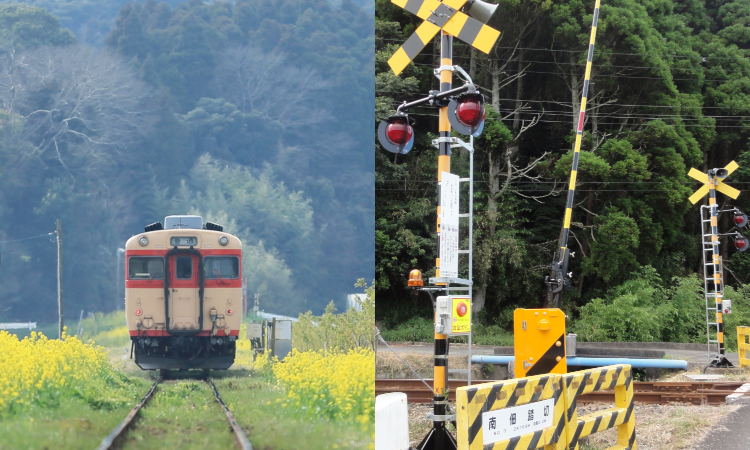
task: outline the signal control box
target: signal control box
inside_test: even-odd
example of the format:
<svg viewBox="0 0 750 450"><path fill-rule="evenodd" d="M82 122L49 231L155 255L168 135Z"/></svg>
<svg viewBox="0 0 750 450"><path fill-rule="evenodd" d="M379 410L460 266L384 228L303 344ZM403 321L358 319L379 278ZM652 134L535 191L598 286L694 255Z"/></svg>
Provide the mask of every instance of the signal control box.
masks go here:
<svg viewBox="0 0 750 450"><path fill-rule="evenodd" d="M732 310L731 300L726 299L722 299L722 313L725 314L731 314Z"/></svg>
<svg viewBox="0 0 750 450"><path fill-rule="evenodd" d="M565 315L562 310L555 308L543 308L541 309L515 309L514 314L514 353L515 357L514 368L516 378L552 373L567 373L565 322Z"/></svg>
<svg viewBox="0 0 750 450"><path fill-rule="evenodd" d="M436 298L435 321L435 333L453 336L469 335L471 331L471 298L467 296L441 296Z"/></svg>

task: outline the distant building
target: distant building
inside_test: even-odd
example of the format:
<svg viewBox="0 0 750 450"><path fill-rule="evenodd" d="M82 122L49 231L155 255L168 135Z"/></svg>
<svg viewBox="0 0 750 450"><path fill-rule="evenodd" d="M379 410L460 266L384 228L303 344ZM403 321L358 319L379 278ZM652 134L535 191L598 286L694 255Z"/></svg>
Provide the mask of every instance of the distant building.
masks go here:
<svg viewBox="0 0 750 450"><path fill-rule="evenodd" d="M366 300L368 294L362 293L355 294L347 294L347 301L346 310L353 309L358 312L362 310L362 305Z"/></svg>

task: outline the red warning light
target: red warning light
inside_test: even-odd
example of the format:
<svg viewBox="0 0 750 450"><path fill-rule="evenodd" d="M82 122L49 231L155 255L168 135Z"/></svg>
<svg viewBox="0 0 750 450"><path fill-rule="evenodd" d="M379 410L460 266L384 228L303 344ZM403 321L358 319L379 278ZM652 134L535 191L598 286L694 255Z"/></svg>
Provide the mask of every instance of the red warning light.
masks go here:
<svg viewBox="0 0 750 450"><path fill-rule="evenodd" d="M456 312L459 317L463 317L467 314L468 310L468 306L464 302L460 302L457 306L456 308Z"/></svg>
<svg viewBox="0 0 750 450"><path fill-rule="evenodd" d="M142 310L140 309L136 309L135 313L136 315L140 315L142 314Z"/></svg>
<svg viewBox="0 0 750 450"><path fill-rule="evenodd" d="M742 228L746 226L748 222L748 218L746 214L737 211L733 217L733 221L737 228Z"/></svg>
<svg viewBox="0 0 750 450"><path fill-rule="evenodd" d="M413 135L413 130L406 120L401 121L397 121L389 123L386 128L386 135L389 141L395 145L399 146L404 145L410 141Z"/></svg>
<svg viewBox="0 0 750 450"><path fill-rule="evenodd" d="M227 315L232 315L233 311L231 308L226 310Z"/></svg>
<svg viewBox="0 0 750 450"><path fill-rule="evenodd" d="M484 117L484 109L481 102L473 98L470 98L458 104L456 111L456 116L461 123L469 127L472 127L478 124Z"/></svg>

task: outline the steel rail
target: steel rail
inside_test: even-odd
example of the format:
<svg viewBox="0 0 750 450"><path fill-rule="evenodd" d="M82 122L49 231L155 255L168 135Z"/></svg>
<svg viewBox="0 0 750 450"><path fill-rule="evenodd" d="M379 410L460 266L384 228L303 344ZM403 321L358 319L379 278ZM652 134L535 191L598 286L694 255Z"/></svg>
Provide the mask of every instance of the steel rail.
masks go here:
<svg viewBox="0 0 750 450"><path fill-rule="evenodd" d="M635 401L643 403L656 404L663 404L671 402L679 402L690 403L699 405L703 404L716 405L725 403L727 395L734 394L734 390L743 384L742 382L634 382L633 387ZM424 388L421 384L421 380L405 379L376 379L375 394L394 392L403 392L407 394L408 401L412 403L428 403L432 401L433 395L432 391ZM579 396L578 401L582 403L614 402L614 390L604 390ZM457 387L466 385L466 380L451 380L452 386ZM455 401L455 390L450 390L449 395L449 401ZM489 379L484 382L494 382Z"/></svg>
<svg viewBox="0 0 750 450"><path fill-rule="evenodd" d="M237 445L242 450L252 450L252 446L244 432L239 425L231 412L224 403L220 397L217 389L213 382L210 378L206 378L206 382L210 385L214 393L216 399L224 411L234 433Z"/></svg>
<svg viewBox="0 0 750 450"><path fill-rule="evenodd" d="M160 377L151 387L149 390L136 406L132 409L126 418L103 440L97 450L105 450L110 449L114 442L131 424L133 420L137 415L142 407L149 401L157 386L163 379Z"/></svg>

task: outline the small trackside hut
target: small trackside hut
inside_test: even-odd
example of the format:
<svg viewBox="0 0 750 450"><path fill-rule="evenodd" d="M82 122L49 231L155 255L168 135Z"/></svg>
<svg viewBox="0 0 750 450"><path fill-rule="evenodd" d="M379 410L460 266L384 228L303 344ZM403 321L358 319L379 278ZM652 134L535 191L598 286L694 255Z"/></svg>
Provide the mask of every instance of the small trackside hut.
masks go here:
<svg viewBox="0 0 750 450"><path fill-rule="evenodd" d="M165 369L227 369L234 363L236 344L241 324L242 286L242 244L236 236L223 232L223 226L204 221L200 216L175 215L165 217L164 226L159 222L146 226L144 232L131 237L125 245L125 296L126 318L131 340L131 356L139 367L146 370Z"/></svg>

